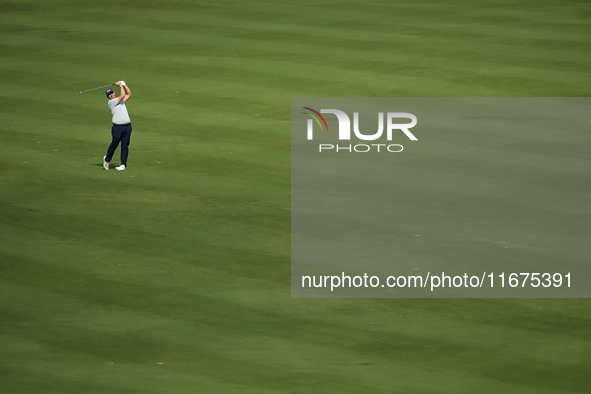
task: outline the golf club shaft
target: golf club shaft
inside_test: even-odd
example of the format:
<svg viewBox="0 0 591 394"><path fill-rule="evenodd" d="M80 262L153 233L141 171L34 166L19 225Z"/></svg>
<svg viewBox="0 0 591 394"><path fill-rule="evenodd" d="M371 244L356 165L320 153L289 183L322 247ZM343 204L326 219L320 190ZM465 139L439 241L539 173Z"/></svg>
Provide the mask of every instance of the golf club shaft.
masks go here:
<svg viewBox="0 0 591 394"><path fill-rule="evenodd" d="M103 88L115 85L115 83L111 83L113 84L110 84L94 88L82 91L79 94L80 97L82 93Z"/></svg>

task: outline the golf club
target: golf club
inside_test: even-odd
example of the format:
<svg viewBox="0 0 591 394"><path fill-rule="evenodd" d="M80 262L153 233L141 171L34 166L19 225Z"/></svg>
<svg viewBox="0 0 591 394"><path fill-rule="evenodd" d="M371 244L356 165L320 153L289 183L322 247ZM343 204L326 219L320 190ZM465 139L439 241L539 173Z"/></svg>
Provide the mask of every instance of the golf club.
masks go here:
<svg viewBox="0 0 591 394"><path fill-rule="evenodd" d="M115 83L111 83L113 84L110 84L94 88L86 90L84 90L79 93L79 97L81 97L82 93L94 90L100 89L111 86L115 85Z"/></svg>

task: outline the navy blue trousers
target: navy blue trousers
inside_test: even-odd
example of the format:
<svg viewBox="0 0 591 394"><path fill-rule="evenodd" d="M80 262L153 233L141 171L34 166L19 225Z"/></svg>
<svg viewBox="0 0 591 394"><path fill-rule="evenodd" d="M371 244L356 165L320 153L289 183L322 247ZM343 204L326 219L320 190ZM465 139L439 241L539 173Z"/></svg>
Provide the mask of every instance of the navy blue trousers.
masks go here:
<svg viewBox="0 0 591 394"><path fill-rule="evenodd" d="M121 164L127 166L128 150L132 128L130 123L122 125L113 124L112 131L112 141L108 149L105 161L110 162L119 144L121 143Z"/></svg>

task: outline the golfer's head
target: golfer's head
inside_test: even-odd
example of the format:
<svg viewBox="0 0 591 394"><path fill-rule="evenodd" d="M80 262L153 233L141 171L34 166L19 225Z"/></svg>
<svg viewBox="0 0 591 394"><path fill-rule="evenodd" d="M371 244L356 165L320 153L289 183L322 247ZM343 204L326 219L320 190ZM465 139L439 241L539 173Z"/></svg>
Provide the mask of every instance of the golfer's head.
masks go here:
<svg viewBox="0 0 591 394"><path fill-rule="evenodd" d="M105 93L106 93L106 96L110 99L116 98L115 97L115 93L112 89L108 88L110 89L107 89Z"/></svg>

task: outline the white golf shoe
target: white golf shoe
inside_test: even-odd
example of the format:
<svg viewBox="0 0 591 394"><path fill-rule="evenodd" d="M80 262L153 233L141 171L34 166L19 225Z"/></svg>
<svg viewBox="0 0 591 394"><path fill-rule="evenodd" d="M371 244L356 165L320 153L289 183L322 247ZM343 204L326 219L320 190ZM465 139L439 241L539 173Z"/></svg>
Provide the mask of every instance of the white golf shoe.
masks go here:
<svg viewBox="0 0 591 394"><path fill-rule="evenodd" d="M109 170L109 162L106 161L106 156L104 156L103 159L103 167L105 170Z"/></svg>
<svg viewBox="0 0 591 394"><path fill-rule="evenodd" d="M115 170L119 171L123 171L127 168L126 167L125 165L121 165L115 168L117 169Z"/></svg>

